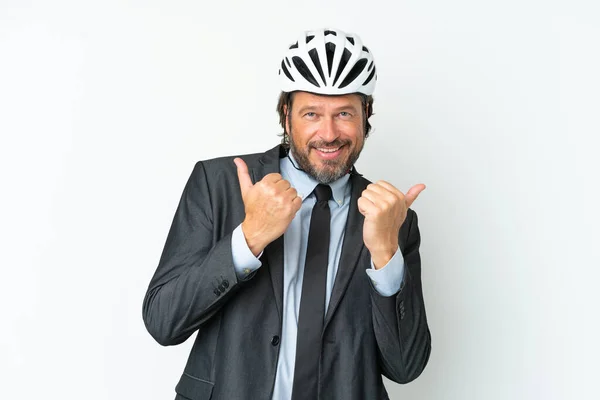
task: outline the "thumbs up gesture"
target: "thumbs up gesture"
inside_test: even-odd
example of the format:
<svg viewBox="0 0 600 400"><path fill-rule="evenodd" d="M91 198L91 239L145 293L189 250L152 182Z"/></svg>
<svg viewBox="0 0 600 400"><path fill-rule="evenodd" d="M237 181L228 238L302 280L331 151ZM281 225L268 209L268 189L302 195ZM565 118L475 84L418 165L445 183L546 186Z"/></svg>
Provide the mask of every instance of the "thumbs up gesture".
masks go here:
<svg viewBox="0 0 600 400"><path fill-rule="evenodd" d="M241 158L237 158L233 160L236 165L246 215L241 227L247 243L254 256L258 256L266 246L284 233L302 204L302 200L290 183L277 173L268 174L260 181L254 185L251 180L246 163Z"/></svg>
<svg viewBox="0 0 600 400"><path fill-rule="evenodd" d="M425 184L419 184L411 187L405 195L389 183L384 181L379 181L368 185L358 200L358 208L360 213L364 215L363 240L370 253L375 268L379 269L386 265L398 249L398 236L400 228L406 218L408 209L418 196L425 188Z"/></svg>

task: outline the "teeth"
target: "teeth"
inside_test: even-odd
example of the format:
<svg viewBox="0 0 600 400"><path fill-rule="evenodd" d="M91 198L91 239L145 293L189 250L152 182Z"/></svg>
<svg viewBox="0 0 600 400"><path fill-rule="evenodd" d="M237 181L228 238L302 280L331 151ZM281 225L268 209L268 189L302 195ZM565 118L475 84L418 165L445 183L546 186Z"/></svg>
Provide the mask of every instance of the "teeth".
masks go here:
<svg viewBox="0 0 600 400"><path fill-rule="evenodd" d="M337 147L339 148L332 149L320 148L316 148L320 151L326 153L331 153L339 150L341 148Z"/></svg>

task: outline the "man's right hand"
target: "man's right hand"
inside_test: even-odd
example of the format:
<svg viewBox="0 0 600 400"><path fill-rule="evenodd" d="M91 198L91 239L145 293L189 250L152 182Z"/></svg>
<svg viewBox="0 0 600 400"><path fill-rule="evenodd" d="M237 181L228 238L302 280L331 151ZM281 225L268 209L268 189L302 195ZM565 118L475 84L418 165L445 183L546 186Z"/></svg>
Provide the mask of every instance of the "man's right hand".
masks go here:
<svg viewBox="0 0 600 400"><path fill-rule="evenodd" d="M301 208L302 200L288 181L284 180L280 174L274 173L266 175L263 179L255 184L251 180L246 163L241 158L237 158L233 160L236 165L246 215L242 225L242 230L249 248L254 255L258 256L267 245L283 234L293 219L297 211Z"/></svg>

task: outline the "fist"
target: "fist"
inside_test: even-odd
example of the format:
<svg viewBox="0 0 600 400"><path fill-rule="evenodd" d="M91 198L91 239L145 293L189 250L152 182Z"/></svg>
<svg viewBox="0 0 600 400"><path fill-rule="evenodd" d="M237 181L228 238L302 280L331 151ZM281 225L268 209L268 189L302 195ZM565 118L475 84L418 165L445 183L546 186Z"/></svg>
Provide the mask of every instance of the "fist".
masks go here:
<svg viewBox="0 0 600 400"><path fill-rule="evenodd" d="M370 252L374 266L378 269L386 265L396 252L398 248L398 237L399 231L406 218L408 208L425 188L424 184L415 185L405 195L388 182L380 181L368 185L358 200L358 210L365 217L363 229L363 241Z"/></svg>
<svg viewBox="0 0 600 400"><path fill-rule="evenodd" d="M298 195L296 190L292 188L289 182L283 179L281 175L275 173L267 175L254 185L251 180L246 163L237 157L234 161L237 167L238 178L245 209L245 218L242 224L242 230L247 243L253 254L257 256L263 251L266 246L284 233L302 204L302 200Z"/></svg>

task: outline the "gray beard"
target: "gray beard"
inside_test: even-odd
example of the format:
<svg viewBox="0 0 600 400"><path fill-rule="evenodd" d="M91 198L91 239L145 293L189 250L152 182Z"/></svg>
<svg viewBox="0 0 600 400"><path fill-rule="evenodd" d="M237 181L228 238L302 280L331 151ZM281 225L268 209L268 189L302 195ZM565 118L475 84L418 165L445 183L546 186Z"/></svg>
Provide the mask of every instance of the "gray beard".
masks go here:
<svg viewBox="0 0 600 400"><path fill-rule="evenodd" d="M293 140L290 140L290 150L300 169L322 184L329 184L344 176L352 167L356 161L357 161L362 150L362 146L355 149L345 163L341 164L334 160L323 160L324 168L318 169L311 163L308 157L308 152L302 152L297 149ZM340 142L332 142L328 145L348 145L349 143ZM323 144L319 143L320 147Z"/></svg>

